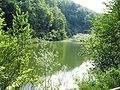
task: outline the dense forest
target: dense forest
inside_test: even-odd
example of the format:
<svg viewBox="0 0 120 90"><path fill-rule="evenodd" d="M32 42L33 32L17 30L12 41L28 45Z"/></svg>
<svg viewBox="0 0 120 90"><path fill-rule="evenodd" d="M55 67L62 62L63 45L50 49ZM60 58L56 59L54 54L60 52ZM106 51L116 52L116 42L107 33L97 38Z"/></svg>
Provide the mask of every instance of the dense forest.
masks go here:
<svg viewBox="0 0 120 90"><path fill-rule="evenodd" d="M32 89L37 87L35 86L37 85L44 90L60 90L61 80L59 85L53 87L52 80L46 80L47 76L51 74L54 70L53 67L61 65L55 61L57 61L56 56L61 58L61 62L64 57L66 59L62 52L59 57L59 53L56 48L62 49L60 50L65 52L65 54L68 55L68 59L70 58L70 54L67 54L66 53L71 52L75 54L73 51L79 50L78 48L74 48L70 51L71 47L66 46L69 45L73 45L73 43L80 46L80 50L80 54L76 54L81 56L79 57L85 56L85 61L87 60L92 63L92 67L87 72L87 77L80 78L82 77L76 77L72 79L77 86L70 89L71 90L109 90L116 87L120 87L120 0L113 0L107 3L105 3L107 10L104 14L98 14L69 0L10 0L2 0L0 3L0 90L22 90L21 88L26 84L30 83L33 85ZM59 47L53 42L65 39L79 32L84 33L84 34L80 34L76 37L81 39L79 41L75 42L71 40L70 42L61 41L58 43ZM40 42L36 44L31 42L35 38L39 38ZM47 48L49 43L53 43L55 49L51 48ZM75 57L70 64L74 63L76 58L78 62L79 60L81 60ZM32 47L33 46L37 47L39 45L37 49L37 54ZM87 30L88 30L89 34L85 34ZM67 51L64 49L66 48L70 49ZM47 82L51 84L47 86ZM60 45L65 42L65 45ZM91 23L87 22L90 20ZM65 70L68 67L66 66ZM60 73L63 70L61 69ZM45 39L46 41L42 40Z"/></svg>
<svg viewBox="0 0 120 90"><path fill-rule="evenodd" d="M73 34L82 33L89 33L85 30L89 30L92 26L90 22L88 21L94 19L95 17L99 15L99 14L87 8L73 2L74 1L68 0L61 0L61 1L58 5L58 6L61 10L64 15L65 15L67 22L68 27L67 28L67 33L71 36L75 35Z"/></svg>
<svg viewBox="0 0 120 90"><path fill-rule="evenodd" d="M12 27L12 23L13 15L15 15L16 10L17 6L16 8L17 4L23 13L24 12L28 11L29 16L28 21L29 22L31 26L32 32L33 37L43 38L47 40L62 40L68 37L72 36L77 33L83 33L87 32L84 30L87 30L91 28L91 24L87 21L93 19L94 17L98 15L98 14L86 8L74 3L73 1L67 0L57 0L59 1L51 0L14 0L3 0L0 7L5 13L5 21L7 25L3 28L5 28L5 30Z"/></svg>

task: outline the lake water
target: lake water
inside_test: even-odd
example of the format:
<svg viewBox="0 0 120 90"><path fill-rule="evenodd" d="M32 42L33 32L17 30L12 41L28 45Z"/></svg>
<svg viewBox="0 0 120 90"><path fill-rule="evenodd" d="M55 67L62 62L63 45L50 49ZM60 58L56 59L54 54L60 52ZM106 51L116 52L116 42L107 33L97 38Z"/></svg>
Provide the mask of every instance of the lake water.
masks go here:
<svg viewBox="0 0 120 90"><path fill-rule="evenodd" d="M73 83L75 83L73 79L73 78L77 76L82 77L83 77L86 72L87 74L87 68L88 70L92 66L89 61L86 61L86 56L83 55L82 52L83 54L80 43L76 42L60 42L56 41L58 42L48 42L46 46L44 47L47 49L53 52L53 54L55 54L58 56L54 58L55 60L53 61L58 63L54 66L51 64L46 68L53 68L50 73L46 75L46 80L45 85L49 85L47 84L47 80L49 80L50 78L52 85L51 83L51 88L55 88L54 87L54 86L59 85L59 90L67 90L73 87L78 87ZM40 49L41 51L41 44L34 44L33 46L33 50L38 54L39 57L38 51L39 52ZM41 72L39 68L42 68L36 65L36 70L40 75L41 73ZM35 90L43 90L39 88L41 88L42 87L37 87L37 89ZM44 66L43 69L44 70L46 70ZM32 65L34 65L33 62ZM53 89L49 89L51 90Z"/></svg>

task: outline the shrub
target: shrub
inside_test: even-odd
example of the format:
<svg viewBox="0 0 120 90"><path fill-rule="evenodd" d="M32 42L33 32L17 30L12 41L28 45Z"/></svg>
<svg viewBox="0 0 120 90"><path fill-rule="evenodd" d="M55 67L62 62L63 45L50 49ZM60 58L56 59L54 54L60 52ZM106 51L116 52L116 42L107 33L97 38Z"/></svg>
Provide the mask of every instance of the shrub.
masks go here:
<svg viewBox="0 0 120 90"><path fill-rule="evenodd" d="M19 86L23 84L22 83L28 80L27 78L27 74L32 70L28 68L28 65L30 56L30 52L31 52L28 48L29 44L30 46L30 41L29 41L31 37L30 32L30 24L28 22L28 13L21 12L18 8L18 11L16 12L16 16L14 16L13 22L13 26L9 30L5 32L2 27L3 26L3 22L2 13L0 13L0 87L2 90L9 89L12 87L14 88L17 87L21 87Z"/></svg>
<svg viewBox="0 0 120 90"><path fill-rule="evenodd" d="M78 86L78 89L81 90L109 90L116 87L119 87L120 83L120 65L118 69L114 68L110 68L104 72L103 73L100 69L98 70L94 70L90 71L88 78L84 78L81 80L79 79L81 78L77 77L76 76L75 81Z"/></svg>

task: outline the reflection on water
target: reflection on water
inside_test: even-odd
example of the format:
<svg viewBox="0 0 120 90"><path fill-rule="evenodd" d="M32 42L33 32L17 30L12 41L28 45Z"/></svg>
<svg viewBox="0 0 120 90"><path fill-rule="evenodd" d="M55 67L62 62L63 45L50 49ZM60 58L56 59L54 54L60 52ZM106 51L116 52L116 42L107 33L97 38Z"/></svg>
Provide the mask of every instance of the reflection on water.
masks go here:
<svg viewBox="0 0 120 90"><path fill-rule="evenodd" d="M53 86L57 85L57 84L61 83L59 90L65 90L68 89L66 90L73 88L73 87L76 88L77 87L74 80L73 79L77 76L81 78L81 80L84 76L84 78L87 77L87 71L88 69L93 67L91 62L89 61L85 61L87 62L82 63L82 65L80 65L80 66L73 69L74 70L66 71L60 71L56 73L53 75L52 76L52 80ZM60 81L62 82L59 82Z"/></svg>
<svg viewBox="0 0 120 90"><path fill-rule="evenodd" d="M73 88L77 88L77 84L76 86L74 79L76 76L81 78L80 79L84 78L82 77L87 78L88 72L87 74L87 70L90 70L88 69L94 67L92 66L92 62L88 61L87 61L83 63L78 67L77 67L72 70L66 71L67 70L62 70L57 72L51 76L47 76L46 79L46 86L49 86L49 89L47 90L69 90ZM26 85L22 87L22 90L27 90L25 89L29 90L33 90L30 88L32 88L32 84L31 83L27 83ZM35 86L34 89L35 90L44 90L43 87L45 87L45 83L42 88L40 85ZM55 89L56 87L57 85L59 88L60 89ZM51 80L51 81L49 84L48 81Z"/></svg>
<svg viewBox="0 0 120 90"><path fill-rule="evenodd" d="M74 83L73 77L78 76L82 78L87 71L88 68L92 67L91 63L89 61L85 62L85 56L81 55L82 50L81 49L80 43L68 42L50 42L48 43L47 44L45 48L47 48L55 54L57 53L57 57L55 57L55 60L56 62L61 64L60 66L58 65L54 67L50 66L51 67L52 67L54 71L52 71L52 75L47 75L46 81L45 83L47 86L47 81L51 80L50 90L53 90L54 86L58 85L60 87L59 90L65 90L73 87L77 87L76 86ZM36 55L41 48L41 45L40 44L36 44L32 46L33 49L36 53ZM40 86L38 87L36 85L35 88L38 88L33 90L42 90ZM39 74L40 72L40 68L36 66L36 70ZM61 70L62 66L63 67L65 66L67 67L63 69L65 70ZM30 87L32 86L28 83L27 85ZM35 65L35 64L31 62L31 65ZM30 60L34 61L33 58ZM25 85L24 88L26 87Z"/></svg>
<svg viewBox="0 0 120 90"><path fill-rule="evenodd" d="M83 61L84 63L84 57L80 55L81 51L81 47L79 43L69 42L51 42L47 43L46 49L47 48L49 48L52 52L56 53L57 51L57 56L59 56L55 58L56 62L60 63L62 66L65 65L66 65L68 70L70 70L75 69L73 68L80 66L78 65L82 64ZM41 48L39 44L35 45L34 44L33 48L36 53L38 52L40 48ZM59 70L56 71L60 70L58 69L60 67L58 67L55 68Z"/></svg>

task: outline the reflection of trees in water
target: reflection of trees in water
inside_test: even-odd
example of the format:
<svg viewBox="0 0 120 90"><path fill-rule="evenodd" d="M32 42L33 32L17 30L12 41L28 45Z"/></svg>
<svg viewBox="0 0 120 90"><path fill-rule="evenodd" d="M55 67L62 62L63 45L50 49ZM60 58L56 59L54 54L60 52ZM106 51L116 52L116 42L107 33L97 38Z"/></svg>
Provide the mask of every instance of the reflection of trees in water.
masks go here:
<svg viewBox="0 0 120 90"><path fill-rule="evenodd" d="M47 42L46 45L41 44L43 43L38 44L34 44L32 47L33 49L33 53L36 53L34 54L33 54L31 59L30 66L31 67L33 65L35 65L36 68L35 69L36 72L41 75L44 71L44 67L41 66L41 63L38 63L38 61L36 61L34 57L36 56L34 55L38 56L35 58L39 58L39 62L42 62L50 60L50 63L45 63L48 64L49 64L48 69L53 69L49 71L51 72L48 73L53 73L60 70L61 68L60 63L57 59L58 57L58 53L56 44L53 44L50 42L51 43ZM41 53L44 54L44 56L41 57ZM45 56L46 54L47 56L47 58L45 58ZM52 53L52 57L51 55ZM51 62L52 60L52 64ZM58 65L55 65L56 64Z"/></svg>
<svg viewBox="0 0 120 90"><path fill-rule="evenodd" d="M56 56L54 62L59 63L62 65L60 66L55 66L54 68L54 72L59 71L61 68L61 66L66 65L67 65L68 69L72 69L80 65L84 61L84 57L80 55L77 54L81 52L80 50L82 50L80 48L82 47L78 44L74 43L70 42L72 43L62 42L48 42L45 48L48 49L49 49L49 51L53 52L55 55L57 52L57 58ZM40 45L35 45L33 48L36 53L37 54L39 50L40 49L41 49Z"/></svg>
<svg viewBox="0 0 120 90"><path fill-rule="evenodd" d="M62 60L65 60L63 59L64 57L65 52L64 54L64 52L66 49L65 50L66 46L64 43L60 42L51 42L53 43L49 43L49 47L47 48L49 48L54 52L58 51L56 52L58 52L58 57L56 58L58 62L59 60L60 64Z"/></svg>
<svg viewBox="0 0 120 90"><path fill-rule="evenodd" d="M80 52L80 48L81 48L79 44L71 43L67 43L66 50L65 51L67 52L64 52L66 56L65 56L64 60L64 64L67 64L70 70L71 69L72 69L80 65L80 63L81 65L83 61L83 57L77 54Z"/></svg>
<svg viewBox="0 0 120 90"><path fill-rule="evenodd" d="M80 55L78 55L81 51L80 50L81 46L79 44L70 42L71 43L65 42L54 42L49 44L51 44L51 45L50 49L51 47L53 51L58 51L58 57L56 58L58 62L59 60L59 63L61 63L61 65L67 65L69 69L72 69L80 65L80 63L81 65L84 60L84 57Z"/></svg>

